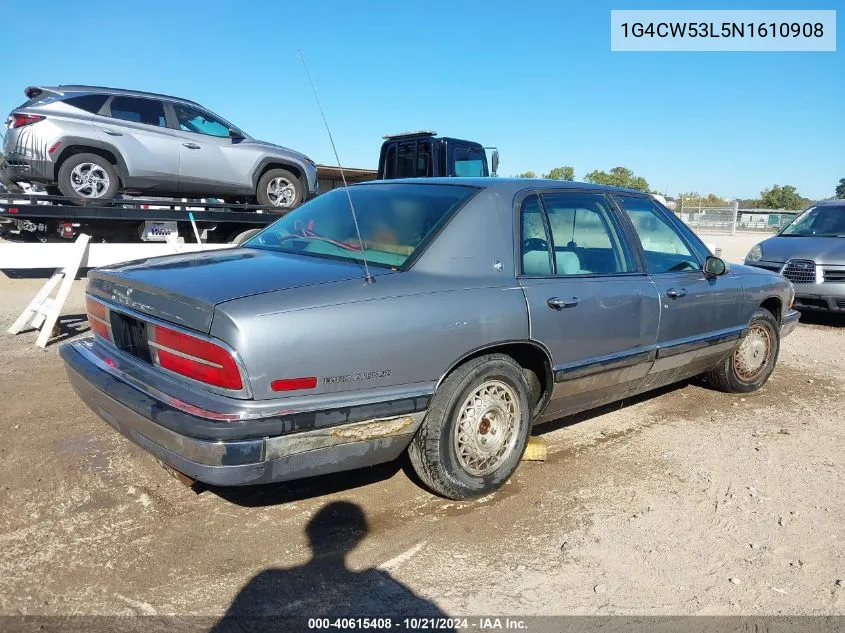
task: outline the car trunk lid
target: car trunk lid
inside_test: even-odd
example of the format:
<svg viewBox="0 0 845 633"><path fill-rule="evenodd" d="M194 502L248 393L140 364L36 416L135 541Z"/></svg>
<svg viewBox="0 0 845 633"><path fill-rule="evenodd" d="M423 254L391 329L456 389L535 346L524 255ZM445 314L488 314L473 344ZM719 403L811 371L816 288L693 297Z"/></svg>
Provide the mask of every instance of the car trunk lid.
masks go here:
<svg viewBox="0 0 845 633"><path fill-rule="evenodd" d="M89 272L88 292L114 305L184 327L206 333L210 331L215 305L223 302L269 292L319 284L348 280L364 276L361 267L356 263L249 248L240 248L153 258L106 267ZM379 275L390 271L371 271Z"/></svg>

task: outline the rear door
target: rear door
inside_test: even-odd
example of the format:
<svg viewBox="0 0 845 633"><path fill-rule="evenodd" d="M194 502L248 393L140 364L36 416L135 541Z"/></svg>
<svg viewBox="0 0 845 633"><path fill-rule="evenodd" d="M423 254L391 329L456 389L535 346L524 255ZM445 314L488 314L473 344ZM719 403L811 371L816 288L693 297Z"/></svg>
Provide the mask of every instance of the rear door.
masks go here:
<svg viewBox="0 0 845 633"><path fill-rule="evenodd" d="M639 240L647 269L659 292L661 301L660 325L657 338L658 356L651 373L663 375L654 382L668 383L687 375L694 375L711 366L732 349L747 324L740 323L743 290L737 277L729 273L723 276L713 277L703 274L703 263L709 252L700 240L673 215L648 196L626 194L614 196L629 219Z"/></svg>
<svg viewBox="0 0 845 633"><path fill-rule="evenodd" d="M126 187L137 187L155 191L174 192L178 189L179 171L179 156L178 143L169 130L162 101L158 99L116 95L109 99L99 114L94 117L93 124L102 143L117 149L124 161L127 169Z"/></svg>
<svg viewBox="0 0 845 633"><path fill-rule="evenodd" d="M616 398L637 388L650 369L654 359L660 302L654 284L641 268L624 234L620 220L607 197L601 193L556 190L527 196L519 203L518 244L518 276L528 304L531 337L544 345L552 355L556 383L551 402L546 412L548 418Z"/></svg>

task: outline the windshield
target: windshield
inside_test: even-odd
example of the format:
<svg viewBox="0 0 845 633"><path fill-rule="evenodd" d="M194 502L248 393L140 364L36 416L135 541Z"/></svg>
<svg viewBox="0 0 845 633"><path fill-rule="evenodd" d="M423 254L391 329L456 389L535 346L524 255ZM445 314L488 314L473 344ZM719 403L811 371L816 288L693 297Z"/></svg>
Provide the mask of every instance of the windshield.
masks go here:
<svg viewBox="0 0 845 633"><path fill-rule="evenodd" d="M335 189L312 200L279 220L246 242L244 246L292 253L360 261L364 256L369 264L395 268L401 268L423 244L431 239L457 208L478 191L468 186L399 184L351 186L348 190L354 204L362 242L358 238L346 191L342 188Z"/></svg>
<svg viewBox="0 0 845 633"><path fill-rule="evenodd" d="M845 236L845 205L825 206L811 207L800 215L780 233L784 236L809 236L830 237Z"/></svg>

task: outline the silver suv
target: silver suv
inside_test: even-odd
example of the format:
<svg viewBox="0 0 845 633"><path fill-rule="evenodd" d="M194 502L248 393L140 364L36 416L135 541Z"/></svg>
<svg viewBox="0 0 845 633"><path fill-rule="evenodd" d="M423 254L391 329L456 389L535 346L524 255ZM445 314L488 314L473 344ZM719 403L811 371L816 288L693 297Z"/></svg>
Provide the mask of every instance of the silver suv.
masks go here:
<svg viewBox="0 0 845 633"><path fill-rule="evenodd" d="M193 101L159 94L89 86L67 86L26 88L27 101L12 111L6 123L8 129L3 148L7 164L5 175L12 181L45 183L49 193L84 201L112 198L119 192L182 197L215 196L237 201L253 201L269 206L292 208L318 193L316 164L304 154L255 139Z"/></svg>

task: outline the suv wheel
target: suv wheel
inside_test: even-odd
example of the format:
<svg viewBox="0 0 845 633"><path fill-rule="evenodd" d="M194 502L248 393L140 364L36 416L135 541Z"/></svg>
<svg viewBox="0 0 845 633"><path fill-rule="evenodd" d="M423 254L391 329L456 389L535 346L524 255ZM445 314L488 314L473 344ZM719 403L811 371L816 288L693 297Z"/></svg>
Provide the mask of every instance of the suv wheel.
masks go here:
<svg viewBox="0 0 845 633"><path fill-rule="evenodd" d="M472 499L491 493L503 485L516 469L525 450L532 426L532 419L528 385L521 367L511 358L502 354L490 354L471 360L451 373L436 391L425 417L408 449L412 466L422 481L435 492L445 497L458 500Z"/></svg>
<svg viewBox="0 0 845 633"><path fill-rule="evenodd" d="M281 210L290 210L299 205L303 199L303 186L299 178L289 171L282 169L270 169L259 180L257 187L256 195L259 205L275 207Z"/></svg>
<svg viewBox="0 0 845 633"><path fill-rule="evenodd" d="M95 154L81 153L70 157L60 167L58 177L58 187L63 195L81 202L86 202L113 198L117 192L119 185L118 175L114 167L103 157Z"/></svg>

